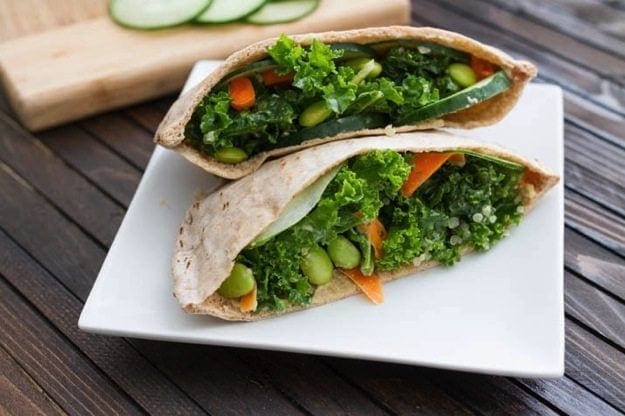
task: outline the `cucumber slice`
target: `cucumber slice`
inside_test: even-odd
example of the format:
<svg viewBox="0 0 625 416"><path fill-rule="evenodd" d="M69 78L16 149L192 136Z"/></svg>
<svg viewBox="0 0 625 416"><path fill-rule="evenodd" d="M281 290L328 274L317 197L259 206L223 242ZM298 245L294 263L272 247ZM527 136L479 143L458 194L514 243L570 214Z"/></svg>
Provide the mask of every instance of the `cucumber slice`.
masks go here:
<svg viewBox="0 0 625 416"><path fill-rule="evenodd" d="M114 21L123 26L138 29L151 29L164 28L178 25L189 21L193 19L201 13L211 4L211 0L112 0L109 9L110 14Z"/></svg>
<svg viewBox="0 0 625 416"><path fill-rule="evenodd" d="M290 22L297 20L313 12L319 4L319 0L285 0L275 1L269 2L259 10L246 18L246 22L261 25Z"/></svg>
<svg viewBox="0 0 625 416"><path fill-rule="evenodd" d="M349 60L357 58L373 58L375 55L375 51L370 46L366 45L357 44L351 43L336 43L330 45L331 49L343 51L343 56L335 60L338 61Z"/></svg>
<svg viewBox="0 0 625 416"><path fill-rule="evenodd" d="M409 115L398 121L397 125L405 125L439 117L443 115L459 111L475 105L507 90L512 83L503 71L499 71L494 74L469 87L436 102L414 110Z"/></svg>
<svg viewBox="0 0 625 416"><path fill-rule="evenodd" d="M423 54L429 54L449 56L456 62L460 62L465 63L469 61L470 55L461 51L436 44L425 42L421 42L404 39L385 41L368 45L378 53L383 53L392 48L399 47L404 47L410 49L416 49Z"/></svg>
<svg viewBox="0 0 625 416"><path fill-rule="evenodd" d="M265 59L260 61L255 62L233 71L228 74L223 78L220 81L215 87L215 90L219 89L225 85L231 80L237 77L254 75L265 71L277 67L277 64L271 59Z"/></svg>
<svg viewBox="0 0 625 416"><path fill-rule="evenodd" d="M259 235L255 239L248 247L256 247L263 244L273 237L297 223L309 213L316 206L327 186L335 176L341 166L341 164L328 172L314 182L314 183L298 194L291 200L276 220L271 224Z"/></svg>
<svg viewBox="0 0 625 416"><path fill-rule="evenodd" d="M236 21L245 18L258 10L266 4L268 0L213 0L210 6L205 11L195 18L195 22L202 23L226 23Z"/></svg>
<svg viewBox="0 0 625 416"><path fill-rule="evenodd" d="M389 120L386 115L378 113L364 113L345 117L338 119L328 121L311 128L304 129L297 133L288 141L288 145L298 144L304 141L319 138L332 137L344 132L357 131L365 129L382 128L389 124Z"/></svg>

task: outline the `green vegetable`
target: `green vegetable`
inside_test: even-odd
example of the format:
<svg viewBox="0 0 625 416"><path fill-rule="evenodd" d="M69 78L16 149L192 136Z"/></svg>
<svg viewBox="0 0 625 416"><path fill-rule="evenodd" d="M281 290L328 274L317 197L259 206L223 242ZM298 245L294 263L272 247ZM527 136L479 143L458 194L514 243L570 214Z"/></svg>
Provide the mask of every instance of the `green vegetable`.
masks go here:
<svg viewBox="0 0 625 416"><path fill-rule="evenodd" d="M255 24L264 25L280 23L284 23L300 19L313 12L318 6L319 0L277 0L269 1L259 10L246 18L246 22ZM228 1L233 2L233 0Z"/></svg>
<svg viewBox="0 0 625 416"><path fill-rule="evenodd" d="M507 229L518 222L522 215L519 183L524 171L520 165L460 150L466 155L466 163L462 166L446 163L409 198L404 198L399 191L411 169L412 155L389 151L374 151L353 158L344 164L325 188L315 207L296 223L265 240L262 244L248 246L236 260L252 269L257 283L259 308L278 310L294 305L306 305L312 300L313 286L331 279L332 262L338 267L350 268L359 266L363 274L370 275L376 271L391 271L410 264L432 259L448 266L458 261L464 246L479 251L487 249L504 236ZM358 226L373 219L378 218L386 227L388 235L383 243L384 257L374 259L372 247L366 236L359 231Z"/></svg>
<svg viewBox="0 0 625 416"><path fill-rule="evenodd" d="M452 79L462 87L469 87L477 82L477 78L475 73L472 68L468 65L460 63L455 63L448 66L447 70Z"/></svg>
<svg viewBox="0 0 625 416"><path fill-rule="evenodd" d="M222 296L228 298L238 298L252 291L255 284L254 276L252 270L240 263L235 263L235 264L229 277L223 282L217 292Z"/></svg>
<svg viewBox="0 0 625 416"><path fill-rule="evenodd" d="M195 22L207 24L210 23L225 23L237 21L253 13L263 6L268 0L237 0L235 3L231 0L212 0L211 4L205 11L195 18Z"/></svg>
<svg viewBox="0 0 625 416"><path fill-rule="evenodd" d="M475 75L468 65L469 55L463 52L428 43L405 40L385 42L371 46L345 43L327 45L315 39L310 45L302 46L283 34L267 51L269 57L227 74L197 106L185 130L186 141L193 147L212 156L222 148L238 147L251 157L263 151L299 144L307 140L330 137L347 132L410 124L462 110L488 99L508 89L512 83L502 71L479 82L474 82ZM233 76L247 76L253 82L256 95L256 104L248 110L238 111L231 108L229 96L225 90ZM279 74L293 76L293 80L287 84L266 85L262 80L262 72L273 69Z"/></svg>
<svg viewBox="0 0 625 416"><path fill-rule="evenodd" d="M335 266L337 267L349 269L356 267L360 265L361 257L360 251L358 249L350 240L342 236L338 236L337 238L331 241L328 245L327 250L330 257Z"/></svg>
<svg viewBox="0 0 625 416"><path fill-rule="evenodd" d="M138 29L154 29L175 26L184 23L193 19L205 10L210 4L212 0L152 0L148 2L141 0L112 0L109 7L110 14L114 21L123 26Z"/></svg>
<svg viewBox="0 0 625 416"><path fill-rule="evenodd" d="M313 127L319 124L328 118L332 114L332 110L328 107L325 101L317 101L306 108L301 114L299 118L299 122L301 126L308 127Z"/></svg>
<svg viewBox="0 0 625 416"><path fill-rule="evenodd" d="M327 283L332 279L333 269L333 264L327 252L322 248L316 245L307 249L306 248L300 263L300 268L311 284L318 285L322 285Z"/></svg>
<svg viewBox="0 0 625 416"><path fill-rule="evenodd" d="M239 163L247 159L247 155L242 149L234 147L225 147L217 151L214 156L216 160L223 163L232 164Z"/></svg>

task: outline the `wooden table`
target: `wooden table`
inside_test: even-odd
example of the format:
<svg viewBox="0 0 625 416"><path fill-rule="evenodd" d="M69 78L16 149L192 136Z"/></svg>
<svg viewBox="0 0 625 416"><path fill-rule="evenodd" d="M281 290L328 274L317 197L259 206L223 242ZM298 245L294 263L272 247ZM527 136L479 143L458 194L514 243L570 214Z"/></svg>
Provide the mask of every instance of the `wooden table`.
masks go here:
<svg viewBox="0 0 625 416"><path fill-rule="evenodd" d="M24 130L15 120L4 99L0 103L0 412L62 414L176 414L360 414L569 413L586 415L617 414L625 411L625 164L625 4L612 0L533 0L524 2L512 0L422 0L413 2L413 24L444 27L464 33L536 62L541 71L538 82L558 83L564 90L566 117L566 191L565 269L566 307L566 376L556 380L531 380L477 375L398 365L282 353L106 337L82 333L76 325L82 307L152 151L152 133L174 97L93 118L34 135Z"/></svg>

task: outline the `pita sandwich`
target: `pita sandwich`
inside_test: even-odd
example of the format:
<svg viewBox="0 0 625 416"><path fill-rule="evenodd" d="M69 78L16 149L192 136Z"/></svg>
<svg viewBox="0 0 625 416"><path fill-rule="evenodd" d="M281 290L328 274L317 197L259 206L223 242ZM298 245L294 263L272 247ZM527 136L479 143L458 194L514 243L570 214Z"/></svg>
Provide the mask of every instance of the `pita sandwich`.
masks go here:
<svg viewBox="0 0 625 416"><path fill-rule="evenodd" d="M363 293L376 303L382 301L383 283L441 264L452 265L466 252L486 250L507 233L560 178L538 164L501 148L440 132L412 132L393 137L375 136L339 141L313 147L267 163L254 173L221 188L190 207L180 227L172 262L175 294L185 312L210 315L227 320L248 321L272 317Z"/></svg>
<svg viewBox="0 0 625 416"><path fill-rule="evenodd" d="M265 160L326 142L349 138L443 127L472 128L493 124L503 118L515 104L525 84L537 74L535 66L528 62L515 60L501 51L459 34L434 28L394 26L335 32L316 33L268 39L254 44L233 54L198 85L182 96L172 106L156 131L155 142L178 152L193 163L218 176L236 180L259 168Z"/></svg>

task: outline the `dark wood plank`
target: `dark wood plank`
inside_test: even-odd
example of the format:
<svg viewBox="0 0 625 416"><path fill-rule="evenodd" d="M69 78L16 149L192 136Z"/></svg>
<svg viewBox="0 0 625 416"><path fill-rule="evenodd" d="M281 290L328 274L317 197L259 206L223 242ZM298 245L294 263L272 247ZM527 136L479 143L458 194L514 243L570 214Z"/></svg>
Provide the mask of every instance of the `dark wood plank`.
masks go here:
<svg viewBox="0 0 625 416"><path fill-rule="evenodd" d="M622 115L598 105L577 95L564 90L564 104L565 118L568 123L572 123L601 138L621 147L625 146L625 132L622 128L623 123L625 123L625 117ZM621 101L625 102L625 98Z"/></svg>
<svg viewBox="0 0 625 416"><path fill-rule="evenodd" d="M612 8L598 0L551 0L547 2L539 0L527 0L523 1L509 0L497 0L494 4L505 7L514 14L533 19L546 26L554 26L559 31L582 42L589 44L593 47L620 55L625 55L625 28L622 24L625 19L625 11Z"/></svg>
<svg viewBox="0 0 625 416"><path fill-rule="evenodd" d="M67 163L87 177L101 189L125 207L129 204L141 177L140 171L114 153L87 133L74 125L49 130L39 135L40 139Z"/></svg>
<svg viewBox="0 0 625 416"><path fill-rule="evenodd" d="M565 274L565 299L566 313L572 316L576 319L600 334L625 350L625 304L587 283L567 271Z"/></svg>
<svg viewBox="0 0 625 416"><path fill-rule="evenodd" d="M184 344L177 344L138 340L132 340L133 344L181 388L211 414L220 415L258 414L285 415L305 414L292 400L285 398L274 380L250 366L238 358L237 349ZM249 351L254 361L263 356L263 352Z"/></svg>
<svg viewBox="0 0 625 416"><path fill-rule="evenodd" d="M7 220L2 221L2 228L35 258L44 260L46 268L61 280L75 294L85 299L90 290L104 258L103 250L76 226L68 221L39 195L34 192L24 180L0 161L0 187L3 193L0 203L0 217Z"/></svg>
<svg viewBox="0 0 625 416"><path fill-rule="evenodd" d="M580 384L584 386L616 408L625 412L625 354L597 338L573 321L567 319L566 330L566 374Z"/></svg>
<svg viewBox="0 0 625 416"><path fill-rule="evenodd" d="M153 133L155 132L158 125L167 111L171 104L176 99L172 95L153 102L152 102L131 107L123 112L128 115L147 130Z"/></svg>
<svg viewBox="0 0 625 416"><path fill-rule="evenodd" d="M568 226L585 235L616 252L621 255L625 255L625 219L617 215L606 210L595 202L581 195L567 189L565 189L565 221Z"/></svg>
<svg viewBox="0 0 625 416"><path fill-rule="evenodd" d="M270 352L257 353L249 350L240 350L239 354L251 368L266 374L268 378L277 384L288 395L307 411L312 414L355 414L378 415L388 414L385 410L377 406L367 397L330 371L321 361L319 357L304 355Z"/></svg>
<svg viewBox="0 0 625 416"><path fill-rule="evenodd" d="M94 186L69 167L48 148L27 132L14 121L0 112L0 161L4 162L42 194L65 214L69 216L86 231L104 244L110 244L112 240L124 214L124 210Z"/></svg>
<svg viewBox="0 0 625 416"><path fill-rule="evenodd" d="M24 300L0 278L0 313L3 318L3 325L0 325L0 343L56 402L69 414L141 414L140 410L134 402L121 392L69 342L51 328L47 322L26 304Z"/></svg>
<svg viewBox="0 0 625 416"><path fill-rule="evenodd" d="M466 415L475 413L469 406L458 401L430 381L428 377L429 370L402 365L369 362L365 361L328 358L326 360L332 368L339 372L353 384L364 390L372 397L396 414L405 415L409 414L430 415Z"/></svg>
<svg viewBox="0 0 625 416"><path fill-rule="evenodd" d="M60 416L66 414L17 363L9 355L1 346L0 349L0 414L39 415L56 415Z"/></svg>
<svg viewBox="0 0 625 416"><path fill-rule="evenodd" d="M167 413L169 409L175 408L183 414L203 414L204 412L183 392L123 339L93 335L80 331L76 325L83 305L68 289L42 268L27 254L14 243L4 232L0 231L0 251L10 255L0 257L0 273L50 321L44 324L48 328L54 326L96 365L148 411L154 413ZM76 362L74 372L80 371L81 364Z"/></svg>
<svg viewBox="0 0 625 416"><path fill-rule="evenodd" d="M152 134L140 126L133 120L119 112L109 113L95 117L80 122L80 126L96 137L112 149L119 155L129 161L137 168L141 170L145 168L154 148L154 144L152 140Z"/></svg>
<svg viewBox="0 0 625 416"><path fill-rule="evenodd" d="M518 382L536 394L549 403L555 408L565 414L585 416L588 415L600 415L604 416L615 415L622 415L622 413L595 395L578 384L568 377L563 377L555 380L547 379L519 379Z"/></svg>
<svg viewBox="0 0 625 416"><path fill-rule="evenodd" d="M567 227L565 230L565 265L572 270L621 299L625 301L625 286L623 283L623 276L625 276L625 259L622 258L607 250L583 235Z"/></svg>

